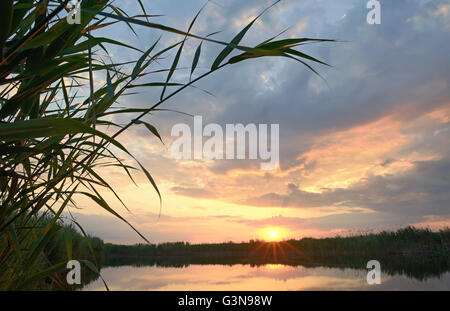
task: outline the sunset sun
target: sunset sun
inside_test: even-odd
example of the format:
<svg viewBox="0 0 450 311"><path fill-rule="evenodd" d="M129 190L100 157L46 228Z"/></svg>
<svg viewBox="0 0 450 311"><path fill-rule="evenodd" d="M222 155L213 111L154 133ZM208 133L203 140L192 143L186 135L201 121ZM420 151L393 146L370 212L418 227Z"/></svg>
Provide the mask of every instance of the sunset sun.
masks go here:
<svg viewBox="0 0 450 311"><path fill-rule="evenodd" d="M275 230L271 230L268 235L269 237L269 239L274 240L276 240L277 239L279 235L277 231Z"/></svg>
<svg viewBox="0 0 450 311"><path fill-rule="evenodd" d="M284 229L280 228L270 227L269 228L265 228L263 231L263 237L265 241L270 242L277 242L282 240L285 236Z"/></svg>

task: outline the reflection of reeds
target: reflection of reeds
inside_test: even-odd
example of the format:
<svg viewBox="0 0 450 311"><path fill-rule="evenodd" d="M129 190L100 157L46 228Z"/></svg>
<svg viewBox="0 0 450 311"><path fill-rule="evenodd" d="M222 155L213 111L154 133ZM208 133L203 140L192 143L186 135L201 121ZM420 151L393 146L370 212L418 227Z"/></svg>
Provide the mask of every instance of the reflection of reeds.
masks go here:
<svg viewBox="0 0 450 311"><path fill-rule="evenodd" d="M307 62L324 63L295 49L309 43L333 41L307 38L279 39L273 37L254 47L242 46L241 41L259 16L243 29L231 40L226 42L213 39L215 33L195 35L192 28L201 10L197 14L186 31L151 22L156 15L148 15L140 0L141 14L130 18L123 9L115 7L112 0L82 0L81 24L70 24L62 13L70 0L28 1L1 0L0 5L0 242L0 289L16 290L37 288L41 281L53 277L65 269L66 261L77 255L67 235L65 239L66 257L57 256L58 261L40 260L48 254L44 250L52 245L61 228L56 224L63 212L81 196L91 199L94 204L126 222L108 203L101 194L101 190L108 191L123 202L102 175L106 167L120 169L132 179L131 172L137 168L141 170L161 198L157 185L148 171L138 161L136 167L128 165L117 153L135 159L116 137L132 126L143 126L153 135L161 139L156 127L141 119L151 113L162 110L159 106L198 81L226 66L255 58L278 56L294 60L317 73ZM110 38L95 36L96 29L109 27L121 22L135 32L136 25L177 36L168 47L162 47L158 39L145 51ZM159 100L148 107L117 106L118 100L142 87L160 93ZM174 83L173 75L179 70L187 38L199 46L193 58L188 81ZM209 69L199 74L202 42L223 47ZM138 58L125 63L114 61L108 53L107 47L122 48L140 53ZM130 114L135 114L127 124L118 124L113 117L129 118ZM97 274L96 262L85 261L86 266ZM46 216L51 218L45 226L39 225ZM164 63L175 50L173 62ZM86 237L89 251L94 254L90 240ZM242 54L230 56L234 50ZM129 224L142 238L147 239ZM117 130L112 136L111 130Z"/></svg>
<svg viewBox="0 0 450 311"><path fill-rule="evenodd" d="M450 229L446 229L435 232L427 229L418 229L411 226L397 231L346 237L326 238L322 239L304 238L300 240L288 240L281 242L252 241L244 243L199 244L193 245L186 243L167 243L156 245L136 245L132 246L105 244L103 265L109 266L130 265L185 266L191 264L222 264L226 265L241 264L261 265L270 264L276 264L312 266L322 266L363 269L369 260L376 259L381 262L383 271L392 274L403 274L420 279L439 275L450 269Z"/></svg>

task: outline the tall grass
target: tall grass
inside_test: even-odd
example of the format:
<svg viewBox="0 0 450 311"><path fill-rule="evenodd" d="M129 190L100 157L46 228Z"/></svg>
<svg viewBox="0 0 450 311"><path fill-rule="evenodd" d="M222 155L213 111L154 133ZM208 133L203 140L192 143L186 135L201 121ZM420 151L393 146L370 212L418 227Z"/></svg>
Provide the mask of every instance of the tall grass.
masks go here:
<svg viewBox="0 0 450 311"><path fill-rule="evenodd" d="M101 173L105 167L119 168L132 179L132 172L137 169L143 172L161 198L157 185L152 176L116 138L132 126L145 126L151 134L160 138L157 128L141 119L147 115L161 110L160 105L189 87L220 69L250 59L265 57L285 57L296 61L317 73L308 62L325 64L319 60L295 49L309 43L333 41L307 38L277 39L277 36L265 39L258 45L251 48L240 43L259 15L228 42L214 39L214 30L210 29L204 34L194 34L193 28L201 10L194 17L187 30L181 30L154 22L156 16L147 14L144 3L138 0L143 13L131 18L126 12L127 8L115 6L120 3L107 0L83 0L81 24L70 24L65 20L67 0L1 0L0 5L0 245L0 290L36 289L42 280L64 271L66 261L75 257L74 245L65 234L66 259L56 255L58 262L50 261L45 250L52 247L58 234L61 229L57 222L70 205L75 205L80 196L86 197L99 207L128 223L124 218L115 211L101 195L102 191L110 191L123 202L112 187L106 182ZM121 23L137 32L142 27L150 28L156 33L166 33L174 36L176 42L165 46L159 40L150 43L145 51L110 38L96 36L96 30L111 27ZM192 60L191 78L184 83L173 83L172 79L182 56L187 39L197 42L198 48ZM118 108L117 101L129 92L137 89L160 93L159 100L145 108L129 105ZM197 66L202 55L202 46L208 44L223 46L221 52L212 60L210 69L202 72ZM139 51L140 57L119 64L108 52L108 46ZM133 115L132 120L125 125L117 124L110 116ZM93 80L94 74L102 73L106 78L100 87ZM166 68L158 68L160 60L169 58L173 60ZM95 261L86 261L86 266L97 272ZM137 161L131 166L123 161L124 156ZM165 79L159 80L155 72L166 75ZM92 251L93 245L86 235L86 242ZM108 53L108 62L101 57L101 53ZM146 238L129 224L147 242ZM43 219L50 220L43 226ZM240 52L231 56L232 51Z"/></svg>
<svg viewBox="0 0 450 311"><path fill-rule="evenodd" d="M37 257L33 268L45 270L48 266L52 266L60 262L67 261L68 258L76 258L83 262L91 262L100 263L103 257L103 249L104 243L100 238L91 236L84 236L82 232L72 223L65 223L59 220L52 225L56 233L52 236L48 240L40 253L36 255ZM62 290L60 289L72 290L78 287L67 284L65 274L56 272L40 279L33 284L33 289L48 290ZM53 217L47 216L42 217L32 217L29 225L36 229L30 231L31 235L26 241L31 249L36 244L40 242L39 236L36 234L51 223ZM83 281L90 279L94 279L99 277L93 272L84 268L82 277ZM0 241L0 248L6 250L8 242L3 237Z"/></svg>

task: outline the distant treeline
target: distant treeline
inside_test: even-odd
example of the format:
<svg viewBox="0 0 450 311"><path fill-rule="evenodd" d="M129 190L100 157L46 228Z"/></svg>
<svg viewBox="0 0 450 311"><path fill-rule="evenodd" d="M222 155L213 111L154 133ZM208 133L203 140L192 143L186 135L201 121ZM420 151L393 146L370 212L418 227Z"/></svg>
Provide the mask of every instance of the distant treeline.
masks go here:
<svg viewBox="0 0 450 311"><path fill-rule="evenodd" d="M378 259L382 264L385 272L393 274L398 273L421 279L432 276L437 276L446 271L450 270L450 228L434 232L428 229L420 229L412 227L408 227L395 231L385 231L378 233L357 235L346 237L293 239L280 242L251 241L240 243L192 244L185 242L154 244L118 245L108 243L104 245L104 266L134 265L139 266L143 265L170 266L180 267L192 264L248 264L253 265L276 264L312 266L323 266L364 269L367 262L372 259Z"/></svg>
<svg viewBox="0 0 450 311"><path fill-rule="evenodd" d="M253 239L248 242L236 243L232 242L209 244L192 244L185 242L154 244L119 245L107 243L104 246L104 253L106 257L117 256L131 256L135 257L144 256L178 256L195 255L208 256L213 254L222 255L244 254L253 255L266 255L266 257L276 254L273 250L277 249L279 255L286 254L302 256L318 256L322 257L340 255L378 254L379 253L409 255L407 254L448 255L450 250L450 228L444 229L435 232L428 229L419 229L412 226L394 231L385 231L378 233L365 234L343 237L322 238L318 239L314 238L291 239L280 242L267 242Z"/></svg>

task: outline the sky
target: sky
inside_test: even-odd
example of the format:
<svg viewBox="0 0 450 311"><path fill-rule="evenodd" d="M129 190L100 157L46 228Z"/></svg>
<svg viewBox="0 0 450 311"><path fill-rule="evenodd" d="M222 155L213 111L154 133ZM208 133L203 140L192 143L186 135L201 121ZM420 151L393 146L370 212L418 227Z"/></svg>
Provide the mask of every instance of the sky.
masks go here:
<svg viewBox="0 0 450 311"><path fill-rule="evenodd" d="M438 228L450 225L450 61L450 0L381 0L381 25L371 25L366 22L366 0L283 0L264 14L247 33L241 44L253 46L287 29L280 38L304 37L336 39L340 42L311 44L298 49L324 61L332 66L314 66L323 79L295 61L275 57L250 60L228 67L208 77L165 103L163 107L203 117L203 123L232 124L280 124L280 167L274 170L262 171L257 160L176 160L171 156L170 147L176 137L171 136L171 128L180 122L193 126L193 117L172 112L158 112L144 119L157 128L163 139L164 145L142 126L135 127L118 138L151 173L161 191L163 202L160 216L158 197L143 173L134 173L136 185L120 169L109 169L102 172L128 206L129 212L108 192L102 193L111 205L153 243L187 241L193 243L331 236L394 229L408 225ZM227 42L272 2L263 0L226 0L209 2L191 31L202 36L219 31L213 38ZM109 242L129 244L144 242L129 226L81 197L77 208L69 210L87 231ZM195 0L142 0L150 14L163 14L154 21L185 30L204 2ZM136 26L137 37L123 23L96 31L95 35L108 36L144 50L148 49L162 33L143 27ZM161 90L141 88L138 93L118 100L121 107L149 107L157 101ZM196 76L209 68L222 47L204 42ZM190 67L199 41L191 39L186 44L178 67ZM111 46L110 53L115 60L128 61L138 59L139 53ZM115 2L131 15L140 13L135 0ZM175 82L187 82L191 70L178 70L171 79ZM159 44L163 47L179 40L179 36L164 34ZM167 68L175 56L175 52L152 69ZM163 77L154 74L142 82L157 81ZM130 119L121 117L113 121L124 123Z"/></svg>

